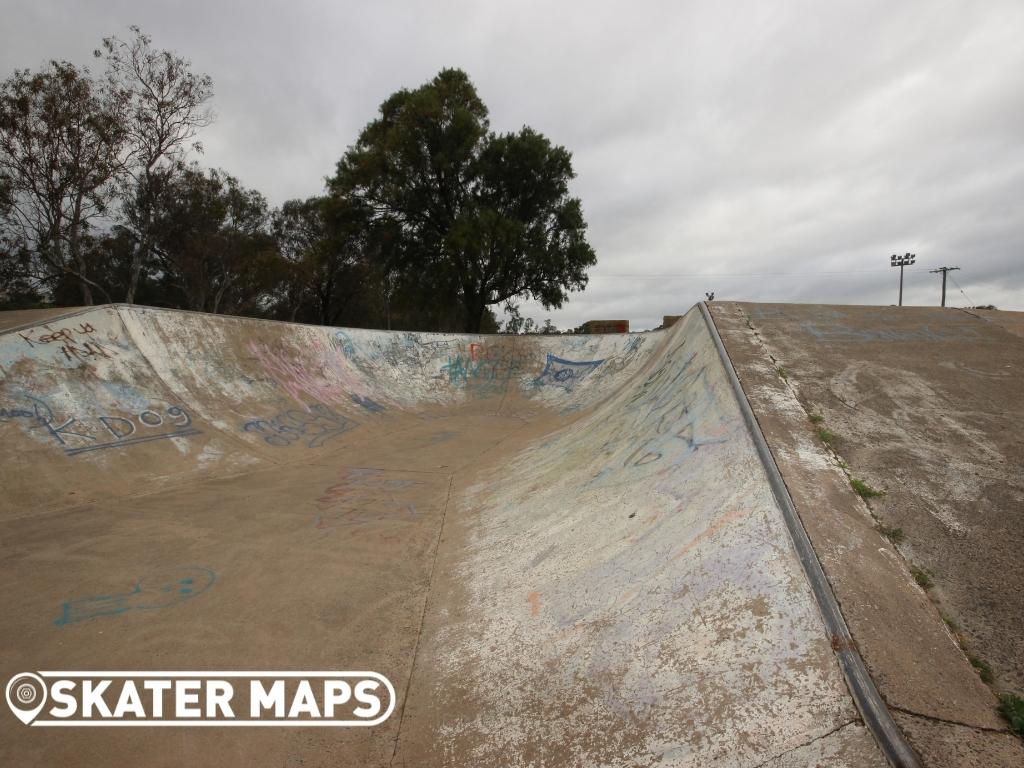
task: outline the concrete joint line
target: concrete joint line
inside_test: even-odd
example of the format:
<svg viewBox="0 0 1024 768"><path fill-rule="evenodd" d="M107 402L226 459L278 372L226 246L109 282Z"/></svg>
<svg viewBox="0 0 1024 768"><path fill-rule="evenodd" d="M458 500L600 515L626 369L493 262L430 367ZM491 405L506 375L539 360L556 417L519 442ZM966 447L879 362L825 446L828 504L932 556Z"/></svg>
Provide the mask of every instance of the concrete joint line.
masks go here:
<svg viewBox="0 0 1024 768"><path fill-rule="evenodd" d="M446 520L450 504L455 474L450 472L447 491L428 577L428 581L421 611L406 685L402 700L395 737L393 752L388 766L393 765L398 753L405 711L415 670L423 628L433 584L434 575Z"/></svg>
<svg viewBox="0 0 1024 768"><path fill-rule="evenodd" d="M731 385L750 435L766 473L774 496L781 510L797 554L810 585L841 669L857 709L888 761L898 768L920 768L920 761L895 722L869 674L856 648L833 592L800 519L784 481L747 398L705 302L699 302L699 307Z"/></svg>

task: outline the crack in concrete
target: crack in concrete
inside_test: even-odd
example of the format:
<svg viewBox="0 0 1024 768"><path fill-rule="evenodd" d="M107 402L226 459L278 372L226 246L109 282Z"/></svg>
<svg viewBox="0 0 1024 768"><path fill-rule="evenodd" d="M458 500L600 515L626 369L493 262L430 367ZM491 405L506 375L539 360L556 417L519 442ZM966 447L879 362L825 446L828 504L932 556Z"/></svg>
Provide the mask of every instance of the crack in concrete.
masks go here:
<svg viewBox="0 0 1024 768"><path fill-rule="evenodd" d="M842 723L829 731L788 749L776 754L764 761L747 768L762 768L797 750L811 745L817 742L827 738L844 729L852 725L860 724L860 720L855 718Z"/></svg>
<svg viewBox="0 0 1024 768"><path fill-rule="evenodd" d="M994 733L998 734L1011 735L1007 728L993 728L985 726L969 724L964 722L937 717L890 704L889 708L902 714L939 724L958 726L970 729L977 732Z"/></svg>
<svg viewBox="0 0 1024 768"><path fill-rule="evenodd" d="M429 575L414 646L410 669L402 701L398 725L396 732L393 752L389 763L389 767L393 765L397 755L406 707L418 656L419 646L431 593L439 550L448 511L450 504L452 488L455 474L450 473L448 487Z"/></svg>

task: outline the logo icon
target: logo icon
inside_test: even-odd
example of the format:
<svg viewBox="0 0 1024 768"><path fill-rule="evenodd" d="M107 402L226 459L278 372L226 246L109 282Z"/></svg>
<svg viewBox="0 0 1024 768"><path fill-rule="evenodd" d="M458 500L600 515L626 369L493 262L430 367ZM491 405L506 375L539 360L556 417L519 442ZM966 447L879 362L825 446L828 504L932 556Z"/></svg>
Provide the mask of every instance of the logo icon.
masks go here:
<svg viewBox="0 0 1024 768"><path fill-rule="evenodd" d="M395 709L396 695L393 685L381 674L370 671L42 671L15 674L6 685L6 699L11 710L22 723L31 727L64 726L190 726L371 727L386 721Z"/></svg>
<svg viewBox="0 0 1024 768"><path fill-rule="evenodd" d="M29 724L35 718L45 705L47 698L47 688L43 679L32 673L22 673L11 678L6 687L6 696L7 702L15 716L25 724Z"/></svg>

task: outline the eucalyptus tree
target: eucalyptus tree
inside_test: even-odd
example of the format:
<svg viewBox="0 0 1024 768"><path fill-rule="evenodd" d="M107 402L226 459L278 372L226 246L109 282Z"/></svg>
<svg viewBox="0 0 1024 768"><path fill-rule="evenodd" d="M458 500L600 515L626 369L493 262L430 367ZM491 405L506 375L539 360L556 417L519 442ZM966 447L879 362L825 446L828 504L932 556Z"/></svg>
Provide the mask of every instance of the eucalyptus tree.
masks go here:
<svg viewBox="0 0 1024 768"><path fill-rule="evenodd" d="M153 48L151 37L132 25L130 39L124 40L116 36L104 38L101 49L94 56L105 59L107 95L118 113L125 137L120 158L124 224L134 232L136 242L132 255L124 300L130 303L134 301L141 271L151 258L154 242L155 205L170 172L182 165L190 151L202 153L202 144L196 138L200 130L213 122L215 116L207 104L213 94L213 83L209 75L193 73L190 61L172 51Z"/></svg>
<svg viewBox="0 0 1024 768"><path fill-rule="evenodd" d="M84 240L88 230L96 219L107 215L114 193L114 182L126 136L115 107L98 91L88 73L65 61L52 61L41 71L18 70L0 85L0 188L4 199L0 209L4 260L19 259L18 277L49 292L59 280L71 276L79 283L82 303L93 304L95 290L106 295L102 286L91 278Z"/></svg>

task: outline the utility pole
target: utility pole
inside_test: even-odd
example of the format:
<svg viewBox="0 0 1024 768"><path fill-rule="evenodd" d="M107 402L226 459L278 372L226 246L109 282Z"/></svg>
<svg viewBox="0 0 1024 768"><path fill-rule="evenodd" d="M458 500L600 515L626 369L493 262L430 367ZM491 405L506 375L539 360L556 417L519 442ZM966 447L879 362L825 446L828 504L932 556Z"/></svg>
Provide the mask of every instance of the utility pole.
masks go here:
<svg viewBox="0 0 1024 768"><path fill-rule="evenodd" d="M955 271L961 269L958 267L950 267L944 266L929 272L934 273L942 272L942 293L941 306L946 307L946 291L947 273L950 271Z"/></svg>
<svg viewBox="0 0 1024 768"><path fill-rule="evenodd" d="M891 267L899 266L900 270L899 295L899 301L898 305L902 307L903 281L903 271L905 266L914 264L916 259L916 254L907 253L903 256L895 255L891 255Z"/></svg>

